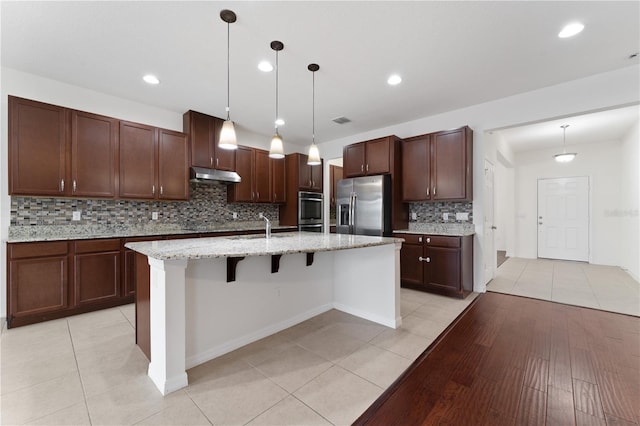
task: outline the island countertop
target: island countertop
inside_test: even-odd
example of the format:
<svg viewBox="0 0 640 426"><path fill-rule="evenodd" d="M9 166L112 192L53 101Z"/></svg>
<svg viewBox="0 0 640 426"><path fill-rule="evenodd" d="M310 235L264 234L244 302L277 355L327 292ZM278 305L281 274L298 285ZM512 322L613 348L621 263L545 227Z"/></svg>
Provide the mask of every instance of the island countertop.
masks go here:
<svg viewBox="0 0 640 426"><path fill-rule="evenodd" d="M403 239L395 238L340 234L328 234L309 232L289 232L273 234L268 240L263 234L205 238L126 243L126 247L152 258L163 260L197 259L252 256L277 255L342 250L391 244L402 243Z"/></svg>

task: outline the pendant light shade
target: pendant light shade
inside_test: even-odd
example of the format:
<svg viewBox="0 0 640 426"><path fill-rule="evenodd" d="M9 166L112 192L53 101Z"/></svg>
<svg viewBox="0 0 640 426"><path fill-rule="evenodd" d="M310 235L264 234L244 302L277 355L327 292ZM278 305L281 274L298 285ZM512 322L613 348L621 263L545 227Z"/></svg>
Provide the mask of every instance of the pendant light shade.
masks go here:
<svg viewBox="0 0 640 426"><path fill-rule="evenodd" d="M237 141L234 123L230 118L230 98L229 94L230 82L230 74L229 70L230 58L230 49L229 41L230 37L229 30L230 24L236 22L237 18L235 13L233 11L225 9L220 12L220 18L227 23L227 105L226 107L227 117L222 126L218 146L223 149L230 150L237 149Z"/></svg>
<svg viewBox="0 0 640 426"><path fill-rule="evenodd" d="M283 142L282 138L279 134L278 129L279 116L278 115L278 81L279 73L278 52L283 50L284 46L282 42L278 41L272 41L270 46L276 53L275 67L276 73L275 113L275 118L274 122L275 126L275 133L271 141L269 155L270 158L280 159L284 157Z"/></svg>
<svg viewBox="0 0 640 426"><path fill-rule="evenodd" d="M559 126L563 129L563 152L559 154L555 154L554 157L555 161L561 163L565 163L573 161L574 159L577 155L577 153L567 153L566 150L566 128L570 126L568 125L561 125L563 126Z"/></svg>
<svg viewBox="0 0 640 426"><path fill-rule="evenodd" d="M307 165L321 165L321 160L319 150L315 142L315 72L319 70L319 65L314 63L308 65L308 70L312 72L312 143L309 149L308 158Z"/></svg>

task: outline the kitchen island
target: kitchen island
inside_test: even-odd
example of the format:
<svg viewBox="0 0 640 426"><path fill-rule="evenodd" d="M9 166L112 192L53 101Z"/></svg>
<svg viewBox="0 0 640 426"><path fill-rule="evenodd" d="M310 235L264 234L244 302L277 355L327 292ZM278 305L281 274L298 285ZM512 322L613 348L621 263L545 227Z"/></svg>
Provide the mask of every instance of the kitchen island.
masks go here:
<svg viewBox="0 0 640 426"><path fill-rule="evenodd" d="M400 287L399 252L402 239L350 235L292 232L276 234L267 239L264 234L240 236L129 243L127 247L138 252L138 265L143 261L149 264L148 317L150 357L149 375L161 392L166 394L188 385L186 370L223 354L292 326L333 308L394 328L401 324L399 291ZM145 328L138 322L137 333Z"/></svg>

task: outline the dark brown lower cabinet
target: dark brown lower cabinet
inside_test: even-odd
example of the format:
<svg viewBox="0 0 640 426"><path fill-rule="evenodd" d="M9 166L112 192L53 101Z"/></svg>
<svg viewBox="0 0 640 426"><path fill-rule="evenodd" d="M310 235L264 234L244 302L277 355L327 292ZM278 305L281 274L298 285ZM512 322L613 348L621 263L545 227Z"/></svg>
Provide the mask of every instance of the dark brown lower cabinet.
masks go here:
<svg viewBox="0 0 640 426"><path fill-rule="evenodd" d="M74 253L74 273L75 305L79 306L96 303L113 301L119 298L121 294L120 288L121 276L121 261L120 238L116 239L76 241Z"/></svg>
<svg viewBox="0 0 640 426"><path fill-rule="evenodd" d="M86 240L22 243L8 243L7 248L7 258L8 268L7 287L8 291L7 324L8 328L30 324L134 302L133 294L125 295L121 290L122 271L121 266L122 251L119 238Z"/></svg>
<svg viewBox="0 0 640 426"><path fill-rule="evenodd" d="M464 298L473 288L473 236L441 236L414 234L398 234L393 235L405 239L400 253L401 275L401 283L403 287Z"/></svg>

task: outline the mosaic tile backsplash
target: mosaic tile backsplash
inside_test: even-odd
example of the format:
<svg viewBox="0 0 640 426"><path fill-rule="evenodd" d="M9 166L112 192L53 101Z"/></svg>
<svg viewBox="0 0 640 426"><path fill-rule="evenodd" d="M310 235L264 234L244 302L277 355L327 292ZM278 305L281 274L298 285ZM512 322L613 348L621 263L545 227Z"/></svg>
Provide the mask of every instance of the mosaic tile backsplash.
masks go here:
<svg viewBox="0 0 640 426"><path fill-rule="evenodd" d="M236 221L256 221L261 212L273 221L279 221L279 209L277 205L263 204L227 204L227 186L222 184L190 183L190 201L185 202L115 200L19 197L11 197L11 226L54 225L120 225L137 226L151 223L152 212L158 212L158 219L152 222L156 224L174 224L187 226ZM72 221L73 211L81 211L81 221ZM233 212L237 213L237 219L233 218Z"/></svg>
<svg viewBox="0 0 640 426"><path fill-rule="evenodd" d="M464 222L473 222L473 202L424 202L422 203L413 203L409 204L410 218L412 217L412 213L416 213L417 218L414 220L410 220L410 222L439 223L447 223L458 222L455 218L455 213L469 213L469 220ZM449 213L449 218L446 222L443 218L443 213Z"/></svg>

